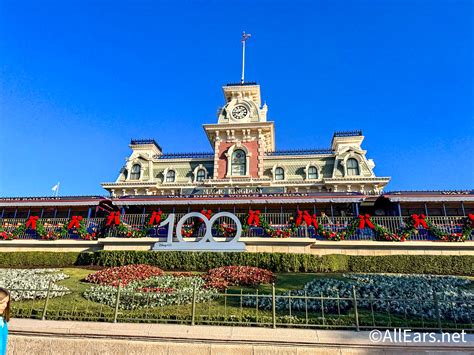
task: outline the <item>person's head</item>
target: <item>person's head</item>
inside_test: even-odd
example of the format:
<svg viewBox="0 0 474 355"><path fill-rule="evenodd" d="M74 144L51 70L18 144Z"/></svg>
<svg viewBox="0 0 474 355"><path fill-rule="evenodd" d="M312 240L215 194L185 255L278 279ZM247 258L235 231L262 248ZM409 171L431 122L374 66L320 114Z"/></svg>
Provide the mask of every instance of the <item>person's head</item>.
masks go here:
<svg viewBox="0 0 474 355"><path fill-rule="evenodd" d="M4 320L8 322L10 318L10 311L11 299L9 291L3 288L0 288L0 316L3 316Z"/></svg>

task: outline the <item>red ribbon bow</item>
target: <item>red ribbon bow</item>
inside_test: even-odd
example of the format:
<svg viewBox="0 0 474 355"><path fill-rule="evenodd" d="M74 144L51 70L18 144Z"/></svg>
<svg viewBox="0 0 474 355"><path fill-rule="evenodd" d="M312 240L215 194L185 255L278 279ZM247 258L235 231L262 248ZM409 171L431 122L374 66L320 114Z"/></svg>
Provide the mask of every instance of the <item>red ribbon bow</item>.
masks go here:
<svg viewBox="0 0 474 355"><path fill-rule="evenodd" d="M260 226L260 219L259 214L260 216L260 211L258 210L255 211L251 210L249 212L249 216L247 220L247 224L250 226L254 226L256 227Z"/></svg>
<svg viewBox="0 0 474 355"><path fill-rule="evenodd" d="M364 214L366 215L360 215L358 216L359 220L359 229L364 229L366 226L371 229L374 229L375 227L371 220L370 219L370 215L368 214Z"/></svg>
<svg viewBox="0 0 474 355"><path fill-rule="evenodd" d="M211 210L202 209L200 213L204 215L208 220L211 218L212 212ZM201 220L202 222L202 219Z"/></svg>
<svg viewBox="0 0 474 355"><path fill-rule="evenodd" d="M300 226L304 220L307 226L311 226L312 224L312 217L307 210L301 211L299 210L297 211L298 215L295 222L296 226Z"/></svg>
<svg viewBox="0 0 474 355"><path fill-rule="evenodd" d="M37 216L30 216L26 223L25 222L25 227L27 228L31 228L32 230L36 230L37 220L38 222L39 217Z"/></svg>
<svg viewBox="0 0 474 355"><path fill-rule="evenodd" d="M107 220L106 226L111 226L109 225L113 224L117 226L120 225L120 212L111 212L108 217Z"/></svg>
<svg viewBox="0 0 474 355"><path fill-rule="evenodd" d="M474 229L474 214L469 213L468 215L468 219L471 221L471 225Z"/></svg>
<svg viewBox="0 0 474 355"><path fill-rule="evenodd" d="M82 216L72 216L70 223L68 225L68 229L77 228L79 228L80 224L80 220L81 222L83 218Z"/></svg>
<svg viewBox="0 0 474 355"><path fill-rule="evenodd" d="M318 229L319 225L318 226L317 215L315 214L313 214L311 220L312 223L311 224L315 227L313 228Z"/></svg>
<svg viewBox="0 0 474 355"><path fill-rule="evenodd" d="M297 213L298 214L296 219L295 224L296 226L300 226L302 222L303 218L303 214L302 211L298 210Z"/></svg>
<svg viewBox="0 0 474 355"><path fill-rule="evenodd" d="M413 214L412 217L414 221L414 228L418 228L420 225L425 229L429 229L425 219L427 217L423 214L417 215L418 214Z"/></svg>
<svg viewBox="0 0 474 355"><path fill-rule="evenodd" d="M149 222L148 224L150 225L154 225L162 223L161 222L161 218L162 212L161 210L157 212L155 211L153 211Z"/></svg>

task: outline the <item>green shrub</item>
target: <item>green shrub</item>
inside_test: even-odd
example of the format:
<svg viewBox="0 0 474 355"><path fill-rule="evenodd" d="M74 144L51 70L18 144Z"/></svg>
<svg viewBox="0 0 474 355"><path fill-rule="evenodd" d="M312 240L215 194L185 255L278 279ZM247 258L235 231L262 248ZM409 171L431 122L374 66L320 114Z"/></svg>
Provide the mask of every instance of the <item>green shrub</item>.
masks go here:
<svg viewBox="0 0 474 355"><path fill-rule="evenodd" d="M76 265L81 265L86 261L85 255L82 257L84 262L78 263L78 260L81 259L80 253L76 252L0 252L0 267L4 268L8 267L15 268L47 267L64 267Z"/></svg>
<svg viewBox="0 0 474 355"><path fill-rule="evenodd" d="M347 272L370 273L412 273L450 275L474 275L474 255L453 256L447 255L399 255L377 256L352 256L339 254L325 255L320 256L308 254L276 253L192 252L170 251L163 252L145 251L100 251L91 253L57 252L0 252L0 267L15 267L19 268L40 267L68 267L78 265L121 266L131 264L151 264L166 270L203 271L223 266L238 265L254 266L267 269L276 272Z"/></svg>

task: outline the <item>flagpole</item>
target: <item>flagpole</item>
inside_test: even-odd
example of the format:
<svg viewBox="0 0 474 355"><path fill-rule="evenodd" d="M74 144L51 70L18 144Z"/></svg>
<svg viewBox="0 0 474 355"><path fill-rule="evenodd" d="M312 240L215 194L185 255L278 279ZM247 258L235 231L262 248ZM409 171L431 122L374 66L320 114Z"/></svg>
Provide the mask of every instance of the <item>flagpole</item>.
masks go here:
<svg viewBox="0 0 474 355"><path fill-rule="evenodd" d="M245 31L244 31L242 35L242 41L241 39L242 45L242 69L241 84L243 85L245 81L244 79L245 71L245 54L246 40L252 36L250 34L246 34Z"/></svg>
<svg viewBox="0 0 474 355"><path fill-rule="evenodd" d="M55 190L56 195L54 196L58 197L60 185L60 182L58 182L56 192Z"/></svg>
<svg viewBox="0 0 474 355"><path fill-rule="evenodd" d="M242 41L242 69L241 84L244 84L244 79L245 61L245 31L244 34L244 39Z"/></svg>

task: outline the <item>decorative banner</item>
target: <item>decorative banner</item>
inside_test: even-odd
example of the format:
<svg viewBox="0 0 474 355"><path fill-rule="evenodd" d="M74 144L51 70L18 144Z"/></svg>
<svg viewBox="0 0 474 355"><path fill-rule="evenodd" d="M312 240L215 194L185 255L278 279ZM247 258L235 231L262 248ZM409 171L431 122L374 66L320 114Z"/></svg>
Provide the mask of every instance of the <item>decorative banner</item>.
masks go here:
<svg viewBox="0 0 474 355"><path fill-rule="evenodd" d="M67 228L70 229L75 228L79 228L80 226L80 221L82 221L83 217L81 216L72 216L70 223L69 223Z"/></svg>
<svg viewBox="0 0 474 355"><path fill-rule="evenodd" d="M154 211L152 213L150 220L148 224L150 225L154 225L162 223L161 222L162 211L160 209L158 212Z"/></svg>
<svg viewBox="0 0 474 355"><path fill-rule="evenodd" d="M259 227L260 225L260 211L258 210L255 211L251 210L249 212L249 216L247 220L248 227L249 226ZM234 216L236 215L231 215Z"/></svg>
<svg viewBox="0 0 474 355"><path fill-rule="evenodd" d="M371 229L375 229L375 227L371 220L370 219L370 215L368 214L364 214L366 215L360 215L358 216L359 220L359 229L363 229L366 227L370 228Z"/></svg>
<svg viewBox="0 0 474 355"><path fill-rule="evenodd" d="M153 245L152 250L172 250L195 251L245 251L245 243L238 241L242 233L242 226L240 221L235 215L228 212L221 212L216 214L209 219L203 214L196 212L192 212L183 216L178 222L176 226L176 237L177 241L173 241L173 235L175 218L175 214L169 214L165 220L160 223L160 227L168 225L168 233L166 242L158 242ZM217 242L212 235L212 226L220 217L226 217L232 219L236 225L236 234L230 241ZM206 227L205 235L199 241L186 241L183 236L182 233L183 226L187 219L191 218L196 217L202 219Z"/></svg>
<svg viewBox="0 0 474 355"><path fill-rule="evenodd" d="M416 215L418 214L413 214L412 216L414 224L414 228L418 228L420 225L425 229L429 229L429 227L425 219L426 219L426 216L424 214Z"/></svg>
<svg viewBox="0 0 474 355"><path fill-rule="evenodd" d="M106 226L108 226L112 225L112 224L116 226L120 225L120 212L111 212L107 218Z"/></svg>
<svg viewBox="0 0 474 355"><path fill-rule="evenodd" d="M25 226L26 228L30 228L32 230L36 230L37 224L38 219L39 221L39 217L37 216L30 216L28 220L26 221Z"/></svg>

